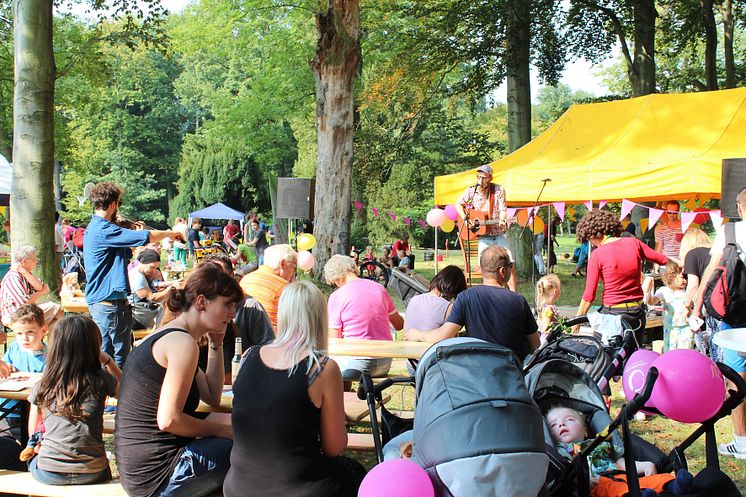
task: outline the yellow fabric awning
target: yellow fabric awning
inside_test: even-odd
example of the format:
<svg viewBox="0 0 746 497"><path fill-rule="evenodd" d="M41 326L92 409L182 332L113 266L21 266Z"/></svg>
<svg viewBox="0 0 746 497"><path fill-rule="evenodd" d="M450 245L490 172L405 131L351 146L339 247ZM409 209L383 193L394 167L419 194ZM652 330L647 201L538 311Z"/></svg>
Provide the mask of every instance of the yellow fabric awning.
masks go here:
<svg viewBox="0 0 746 497"><path fill-rule="evenodd" d="M494 182L504 185L509 205L533 205L544 178L551 178L542 195L541 202L560 201L579 203L591 200L596 201L684 199L699 195L719 198L721 187L721 161L725 158L746 157L746 88L683 94L655 94L619 101L571 106L553 125L530 142L506 157L492 163ZM475 184L475 169L435 178L435 205L452 204L466 187Z"/></svg>

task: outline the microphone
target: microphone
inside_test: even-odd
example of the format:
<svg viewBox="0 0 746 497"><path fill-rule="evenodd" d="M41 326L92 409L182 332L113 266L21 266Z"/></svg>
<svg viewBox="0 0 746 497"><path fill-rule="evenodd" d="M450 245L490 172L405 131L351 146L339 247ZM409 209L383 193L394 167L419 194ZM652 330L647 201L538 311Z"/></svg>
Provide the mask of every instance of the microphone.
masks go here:
<svg viewBox="0 0 746 497"><path fill-rule="evenodd" d="M550 178L546 178L541 181L545 182L550 182L553 180Z"/></svg>

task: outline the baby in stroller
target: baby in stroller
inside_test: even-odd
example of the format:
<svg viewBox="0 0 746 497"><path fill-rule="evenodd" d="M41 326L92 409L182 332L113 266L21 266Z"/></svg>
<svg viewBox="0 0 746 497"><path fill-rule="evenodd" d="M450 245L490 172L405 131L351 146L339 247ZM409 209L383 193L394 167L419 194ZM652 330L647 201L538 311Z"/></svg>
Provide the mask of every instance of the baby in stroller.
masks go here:
<svg viewBox="0 0 746 497"><path fill-rule="evenodd" d="M593 450L587 458L589 467L591 495L595 497L622 495L627 494L627 486L622 473L625 469L625 461L621 454L620 448L605 440ZM558 405L549 410L546 415L546 421L555 442L555 447L562 456L572 459L579 455L580 451L594 440L590 435L589 427L585 417L581 412L571 408ZM640 488L649 488L657 492L662 492L675 477L669 473L658 474L655 463L651 461L635 461L636 468L639 475L644 475L640 479Z"/></svg>

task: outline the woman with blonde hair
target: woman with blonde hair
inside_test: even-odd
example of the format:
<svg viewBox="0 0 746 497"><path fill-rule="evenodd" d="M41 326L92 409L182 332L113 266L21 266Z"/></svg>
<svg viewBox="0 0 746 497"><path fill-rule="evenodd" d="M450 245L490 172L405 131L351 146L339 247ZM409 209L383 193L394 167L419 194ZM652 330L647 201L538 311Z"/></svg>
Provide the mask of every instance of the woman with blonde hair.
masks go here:
<svg viewBox="0 0 746 497"><path fill-rule="evenodd" d="M546 332L550 325L558 320L558 316L557 303L561 293L561 283L559 277L553 272L542 277L536 284L536 308L538 323L538 327L541 334L540 337L542 343L546 342Z"/></svg>
<svg viewBox="0 0 746 497"><path fill-rule="evenodd" d="M226 497L281 495L312 497L355 497L365 472L364 468L356 461L340 456L347 446L342 379L338 364L326 355L327 343L327 311L322 292L308 281L296 281L285 287L279 301L277 338L273 343L249 348L233 387L234 397L232 416L234 439L230 468L223 489Z"/></svg>

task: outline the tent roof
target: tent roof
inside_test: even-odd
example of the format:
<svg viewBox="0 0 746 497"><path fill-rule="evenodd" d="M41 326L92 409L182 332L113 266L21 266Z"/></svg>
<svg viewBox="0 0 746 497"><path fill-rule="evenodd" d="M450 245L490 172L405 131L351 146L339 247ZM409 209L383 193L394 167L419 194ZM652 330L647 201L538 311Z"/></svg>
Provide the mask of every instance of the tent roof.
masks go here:
<svg viewBox="0 0 746 497"><path fill-rule="evenodd" d="M541 202L554 201L583 202L589 200L645 200L689 198L698 194L719 198L721 189L721 161L725 158L746 157L746 88L683 94L655 94L625 100L572 106L549 128L530 142L506 157L492 163L494 181L505 186L508 202L513 205L533 204L540 190L543 178L551 178L542 195ZM453 203L465 188L475 183L475 169L435 178L435 204L441 205Z"/></svg>
<svg viewBox="0 0 746 497"><path fill-rule="evenodd" d="M13 171L12 166L2 154L0 154L0 194L4 194L6 195L11 194L12 177Z"/></svg>
<svg viewBox="0 0 746 497"><path fill-rule="evenodd" d="M221 203L217 203L203 209L190 213L189 215L190 219L195 217L213 219L225 219L244 220L245 214L237 210L231 208Z"/></svg>

